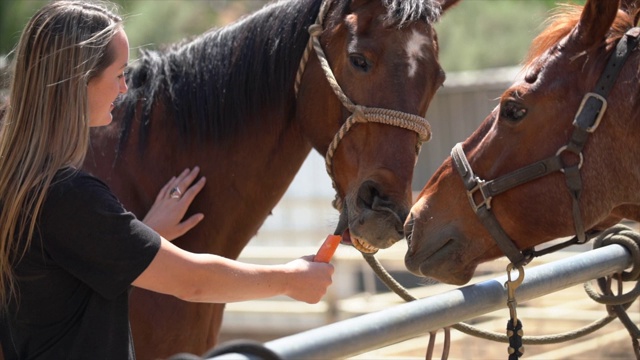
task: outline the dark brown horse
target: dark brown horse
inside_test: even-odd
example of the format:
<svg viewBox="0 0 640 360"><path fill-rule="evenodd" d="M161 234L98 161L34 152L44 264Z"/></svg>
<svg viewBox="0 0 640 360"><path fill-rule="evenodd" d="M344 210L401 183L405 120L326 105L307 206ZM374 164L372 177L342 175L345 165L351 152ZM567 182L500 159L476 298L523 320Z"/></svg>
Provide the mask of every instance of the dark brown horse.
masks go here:
<svg viewBox="0 0 640 360"><path fill-rule="evenodd" d="M533 43L523 69L523 77L504 92L497 107L471 136L453 149L451 157L445 160L423 189L405 225L409 246L405 261L407 268L415 274L436 278L452 284L464 284L470 280L478 264L506 255L514 263L527 263L527 255L521 251L558 238L573 235L584 241L587 233L609 227L624 218L640 221L640 146L636 143L640 136L640 53L636 47L638 34L636 3L631 1L624 2L622 8L618 0L589 0L584 7L563 7Z"/></svg>
<svg viewBox="0 0 640 360"><path fill-rule="evenodd" d="M213 30L163 51L144 51L129 75L129 91L114 111L113 125L92 132L92 150L84 167L107 182L128 209L142 217L166 180L182 169L199 165L208 182L190 210L205 213L205 221L174 243L193 252L209 252L235 259L277 204L312 148L327 155L327 168L336 188L336 206L342 211L336 231L364 252L388 247L403 237L403 224L411 205L411 183L418 146L429 137L428 124L422 116L445 76L438 62L438 42L432 25L442 11L457 1L399 0L286 0L276 2L228 27ZM179 352L202 353L215 344L222 318L224 304L195 304L135 288L131 295L131 320L138 357L143 360L169 356ZM311 31L319 41L307 57L303 55L310 36L307 30L318 18L319 22Z"/></svg>

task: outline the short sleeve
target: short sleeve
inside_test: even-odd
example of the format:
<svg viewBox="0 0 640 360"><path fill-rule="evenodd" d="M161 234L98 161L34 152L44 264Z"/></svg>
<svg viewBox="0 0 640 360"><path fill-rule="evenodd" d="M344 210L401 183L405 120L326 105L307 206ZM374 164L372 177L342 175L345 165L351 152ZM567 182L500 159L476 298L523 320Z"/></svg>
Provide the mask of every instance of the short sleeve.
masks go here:
<svg viewBox="0 0 640 360"><path fill-rule="evenodd" d="M113 298L128 290L132 282L144 271L155 256L160 246L160 236L124 208L107 186L99 180L88 175L78 175L63 185L54 185L49 193L41 214L42 236L44 250L55 263L85 283L106 298Z"/></svg>

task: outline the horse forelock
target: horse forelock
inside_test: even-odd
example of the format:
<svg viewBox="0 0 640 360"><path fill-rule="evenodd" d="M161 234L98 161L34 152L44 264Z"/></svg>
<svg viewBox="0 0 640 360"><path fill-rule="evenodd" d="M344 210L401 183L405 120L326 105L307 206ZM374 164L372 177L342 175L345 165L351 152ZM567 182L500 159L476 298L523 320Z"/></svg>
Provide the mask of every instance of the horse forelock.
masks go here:
<svg viewBox="0 0 640 360"><path fill-rule="evenodd" d="M580 20L583 8L582 6L568 4L564 4L559 6L547 20L545 29L533 40L528 53L523 63L525 69L530 68L535 65L537 59L558 43L571 32ZM640 12L640 9L633 9L630 13L619 11L617 16L607 36L606 43L610 45L615 43L624 35L626 31L635 26L634 21L636 14ZM607 46L609 51L603 52L599 55L603 57L608 57L614 46Z"/></svg>
<svg viewBox="0 0 640 360"><path fill-rule="evenodd" d="M402 27L416 21L424 21L431 24L437 22L440 18L442 10L439 2L432 0L382 0L383 3L387 9L386 21L393 26Z"/></svg>
<svg viewBox="0 0 640 360"><path fill-rule="evenodd" d="M142 144L146 138L146 126L151 120L152 110L156 102L163 102L167 116L173 117L183 138L218 140L231 137L250 121L259 121L267 113L282 118L289 118L293 108L293 83L300 60L308 39L307 29L317 16L321 0L282 0L271 4L231 25L210 30L202 34L160 50L143 50L129 74L129 91L119 103L123 116L123 143L130 129L138 102L142 101L143 112L139 115L143 127L140 132Z"/></svg>

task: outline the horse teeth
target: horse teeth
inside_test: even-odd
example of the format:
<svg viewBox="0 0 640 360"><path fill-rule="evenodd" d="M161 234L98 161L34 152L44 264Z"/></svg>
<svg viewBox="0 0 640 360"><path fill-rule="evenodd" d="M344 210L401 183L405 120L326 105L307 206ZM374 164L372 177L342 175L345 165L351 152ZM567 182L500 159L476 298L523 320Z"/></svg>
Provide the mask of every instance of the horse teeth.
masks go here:
<svg viewBox="0 0 640 360"><path fill-rule="evenodd" d="M351 239L356 241L352 241L352 242L356 248L358 250L365 253L374 253L378 251L378 248L374 247L364 240L354 237Z"/></svg>

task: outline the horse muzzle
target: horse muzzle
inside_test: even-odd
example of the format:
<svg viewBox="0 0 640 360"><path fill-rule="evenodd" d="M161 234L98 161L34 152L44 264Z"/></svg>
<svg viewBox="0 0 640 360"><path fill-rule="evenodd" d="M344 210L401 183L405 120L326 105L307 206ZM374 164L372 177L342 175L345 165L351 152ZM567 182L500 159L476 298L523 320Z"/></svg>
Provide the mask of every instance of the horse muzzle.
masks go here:
<svg viewBox="0 0 640 360"><path fill-rule="evenodd" d="M387 248L404 238L404 220L408 213L408 207L399 205L392 201L384 198L373 181L367 181L362 184L356 194L347 196L341 213L340 222L335 232L343 235L343 243L350 244L363 253L374 253L379 249Z"/></svg>

